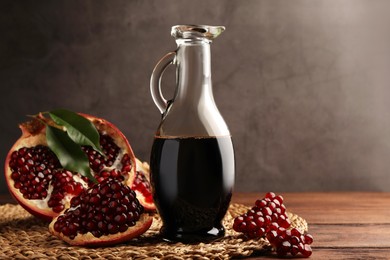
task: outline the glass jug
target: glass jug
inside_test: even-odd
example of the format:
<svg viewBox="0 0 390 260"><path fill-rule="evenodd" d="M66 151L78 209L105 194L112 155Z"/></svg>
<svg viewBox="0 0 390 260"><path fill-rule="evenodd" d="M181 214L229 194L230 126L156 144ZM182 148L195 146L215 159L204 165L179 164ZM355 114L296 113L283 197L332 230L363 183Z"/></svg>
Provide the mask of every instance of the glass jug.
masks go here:
<svg viewBox="0 0 390 260"><path fill-rule="evenodd" d="M234 181L235 164L233 147L229 130L214 101L212 90L210 48L211 42L224 31L225 27L219 26L191 25L178 25L172 27L171 35L175 38L178 47L176 51L168 53L157 63L152 74L150 84L152 97L162 116L161 122L156 132L152 148L150 164L151 178L154 200L163 223L160 233L165 240L187 242L209 241L224 236L225 231L221 222L228 208L231 198ZM176 88L173 98L167 101L162 94L161 83L161 78L167 66L172 64L176 66Z"/></svg>

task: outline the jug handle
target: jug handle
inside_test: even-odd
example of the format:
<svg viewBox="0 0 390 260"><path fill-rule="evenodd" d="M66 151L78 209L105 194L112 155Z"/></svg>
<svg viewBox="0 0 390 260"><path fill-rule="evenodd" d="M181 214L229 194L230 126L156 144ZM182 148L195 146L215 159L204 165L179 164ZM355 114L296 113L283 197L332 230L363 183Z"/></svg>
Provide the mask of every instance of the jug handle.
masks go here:
<svg viewBox="0 0 390 260"><path fill-rule="evenodd" d="M150 88L152 97L154 102L162 114L164 114L165 110L167 109L168 103L168 102L164 97L162 93L161 84L161 79L164 72L169 65L174 64L175 56L176 58L176 52L169 52L163 57L162 57L156 65L152 73L150 81Z"/></svg>

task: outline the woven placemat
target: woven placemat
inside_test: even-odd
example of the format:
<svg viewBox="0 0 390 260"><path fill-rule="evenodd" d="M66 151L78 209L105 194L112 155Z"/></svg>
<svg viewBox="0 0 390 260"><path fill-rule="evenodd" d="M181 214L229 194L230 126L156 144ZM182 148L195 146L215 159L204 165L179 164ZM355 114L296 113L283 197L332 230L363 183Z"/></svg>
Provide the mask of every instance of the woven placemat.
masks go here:
<svg viewBox="0 0 390 260"><path fill-rule="evenodd" d="M48 232L48 224L33 217L18 205L7 204L0 206L0 259L103 259L206 259L229 259L235 257L245 257L250 255L263 253L269 249L269 244L265 239L248 240L231 229L234 217L247 211L248 207L240 204L232 204L224 220L224 225L226 228L226 236L220 240L205 244L204 243L189 245L178 243L167 243L161 240L158 234L161 224L161 220L156 213L154 216L154 221L150 229L140 237L124 244L111 247L94 248L72 247L59 240ZM303 231L307 231L307 222L302 218L292 213L288 213L293 226Z"/></svg>

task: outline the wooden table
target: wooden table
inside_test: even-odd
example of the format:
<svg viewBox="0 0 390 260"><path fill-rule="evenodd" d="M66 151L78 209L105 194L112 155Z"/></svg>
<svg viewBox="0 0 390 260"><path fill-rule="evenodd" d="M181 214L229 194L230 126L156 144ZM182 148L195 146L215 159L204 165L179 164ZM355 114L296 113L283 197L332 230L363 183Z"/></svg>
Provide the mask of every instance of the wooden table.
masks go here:
<svg viewBox="0 0 390 260"><path fill-rule="evenodd" d="M309 231L314 237L313 250L313 254L309 259L390 259L390 193L365 193L361 192L347 193L282 193L287 209L292 212L306 219L309 224ZM235 193L233 197L233 202L251 206L257 198L262 197L265 193ZM0 204L8 203L13 201L7 194L0 196ZM270 258L270 255L253 257L250 259L263 259ZM273 256L272 259L278 259Z"/></svg>

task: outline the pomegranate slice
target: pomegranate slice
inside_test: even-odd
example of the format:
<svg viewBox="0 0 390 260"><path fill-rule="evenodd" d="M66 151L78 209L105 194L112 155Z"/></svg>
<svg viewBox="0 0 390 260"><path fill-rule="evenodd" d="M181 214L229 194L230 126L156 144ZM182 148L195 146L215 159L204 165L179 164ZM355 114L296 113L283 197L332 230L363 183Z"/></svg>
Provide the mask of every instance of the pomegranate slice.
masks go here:
<svg viewBox="0 0 390 260"><path fill-rule="evenodd" d="M150 182L150 170L148 162L142 162L136 157L136 171L134 175L129 179L130 187L134 190L137 195L138 199L145 209L147 211L155 211L156 209L153 199L152 194Z"/></svg>
<svg viewBox="0 0 390 260"><path fill-rule="evenodd" d="M23 207L32 214L36 216L49 221L67 207L71 198L88 188L92 183L84 177L77 173L72 173L63 169L54 153L48 148L46 140L46 126L40 121L44 120L49 124L53 124L52 121L40 115L40 120L34 119L26 123L21 124L22 135L15 143L10 150L5 161L5 178L11 194L18 202ZM82 147L88 158L92 174L100 182L109 177L117 178L126 183L133 178L136 166L135 156L126 138L114 125L103 119L95 117L90 115L80 114L92 122L95 126L100 134L100 141L103 151L106 156L103 156L89 146Z"/></svg>
<svg viewBox="0 0 390 260"><path fill-rule="evenodd" d="M49 231L54 235L72 245L95 246L111 245L127 241L142 234L148 230L152 223L153 218L143 213L143 207L137 199L134 191L117 179L108 178L84 191L77 196L73 197L70 204L70 208L66 210L52 221L49 226Z"/></svg>

